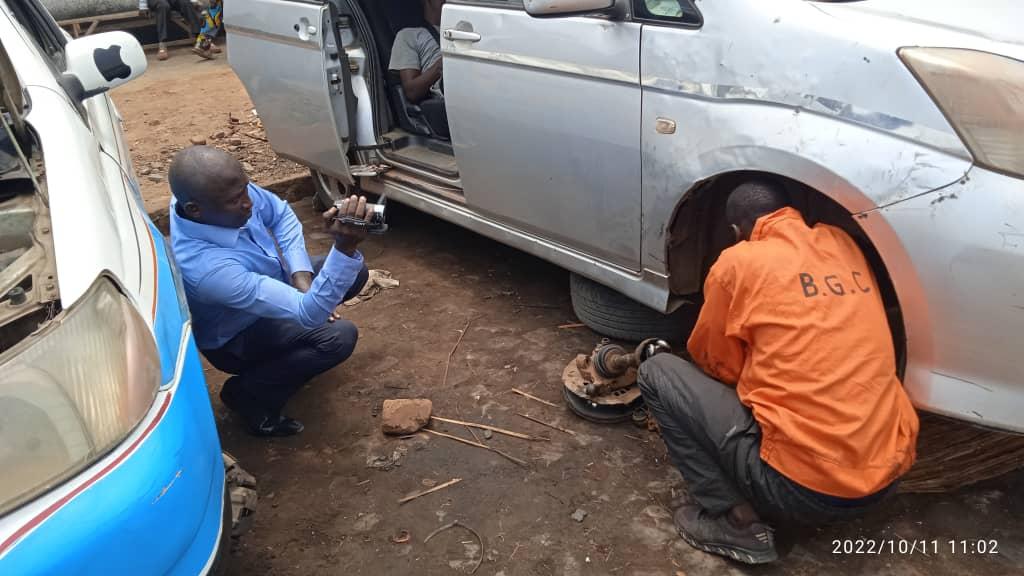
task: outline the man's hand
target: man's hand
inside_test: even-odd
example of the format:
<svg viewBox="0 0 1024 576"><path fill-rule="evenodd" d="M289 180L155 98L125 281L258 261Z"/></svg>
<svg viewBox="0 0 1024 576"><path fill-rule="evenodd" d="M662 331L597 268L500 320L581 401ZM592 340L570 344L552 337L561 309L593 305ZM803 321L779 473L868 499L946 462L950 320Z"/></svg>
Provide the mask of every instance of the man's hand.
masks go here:
<svg viewBox="0 0 1024 576"><path fill-rule="evenodd" d="M354 256L356 248L368 235L368 226L354 226L341 223L338 219L346 216L367 221L370 215L367 209L367 202L365 197L352 195L323 214L327 233L333 235L335 239L335 249L349 256Z"/></svg>
<svg viewBox="0 0 1024 576"><path fill-rule="evenodd" d="M304 293L308 292L311 287L313 276L311 272L305 271L300 271L291 275L291 282L292 286L301 292Z"/></svg>

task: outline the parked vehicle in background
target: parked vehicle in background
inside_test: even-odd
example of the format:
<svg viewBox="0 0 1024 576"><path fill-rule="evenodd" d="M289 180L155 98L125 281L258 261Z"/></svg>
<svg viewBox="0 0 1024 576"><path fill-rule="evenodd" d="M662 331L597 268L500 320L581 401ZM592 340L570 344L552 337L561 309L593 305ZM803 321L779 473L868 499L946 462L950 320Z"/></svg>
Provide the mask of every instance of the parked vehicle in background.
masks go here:
<svg viewBox="0 0 1024 576"><path fill-rule="evenodd" d="M0 470L0 574L205 574L221 567L231 529L230 503L225 497L224 464L198 352L193 341L187 304L167 246L143 209L119 115L105 91L143 74L146 58L136 39L124 32L102 33L70 41L36 0L0 1L0 87L3 118L0 129Z"/></svg>
<svg viewBox="0 0 1024 576"><path fill-rule="evenodd" d="M988 426L1024 433L1024 373L1017 344L1024 327L1024 46L1019 3L995 0L976 10L948 0L826 2L729 0L450 0L444 7L440 29L444 93L452 140L440 139L403 100L387 65L393 37L402 28L424 25L417 0L226 0L229 62L249 91L276 152L311 167L324 205L350 188L380 193L570 269L574 304L579 317L600 333L632 339L676 331L677 319L658 315L699 297L706 272L730 240L722 219L725 195L746 179L772 177L784 183L808 221L841 225L863 245L883 291L904 383L918 407ZM849 278L827 291L839 298Z"/></svg>

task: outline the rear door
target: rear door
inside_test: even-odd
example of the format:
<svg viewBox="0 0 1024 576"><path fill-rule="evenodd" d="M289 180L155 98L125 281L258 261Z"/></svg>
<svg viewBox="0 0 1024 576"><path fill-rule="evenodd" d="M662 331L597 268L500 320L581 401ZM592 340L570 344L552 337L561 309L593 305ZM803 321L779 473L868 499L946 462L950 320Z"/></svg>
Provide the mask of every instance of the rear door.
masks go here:
<svg viewBox="0 0 1024 576"><path fill-rule="evenodd" d="M243 83L261 118L271 145L278 154L347 182L351 182L346 154L348 149L352 113L355 109L347 57L341 44L338 23L347 21L338 18L337 0L226 0L224 10L225 29L229 39L227 46L229 63Z"/></svg>
<svg viewBox="0 0 1024 576"><path fill-rule="evenodd" d="M445 100L456 157L467 203L500 221L630 270L639 271L641 248L641 186L639 49L641 24L592 16L535 19L527 14L518 0L450 0L444 7L441 27Z"/></svg>

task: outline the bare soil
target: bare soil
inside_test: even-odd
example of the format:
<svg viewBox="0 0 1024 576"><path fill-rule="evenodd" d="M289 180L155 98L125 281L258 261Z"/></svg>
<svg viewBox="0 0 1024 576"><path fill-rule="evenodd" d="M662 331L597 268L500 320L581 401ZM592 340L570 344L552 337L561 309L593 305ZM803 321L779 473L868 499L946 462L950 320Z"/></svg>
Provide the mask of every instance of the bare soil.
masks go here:
<svg viewBox="0 0 1024 576"><path fill-rule="evenodd" d="M577 419L561 405L559 382L561 371L574 354L591 349L599 337L584 328L559 328L575 321L569 300L567 273L555 266L407 208L397 211L388 235L368 241L362 248L370 267L390 270L402 285L348 310L362 337L352 359L313 381L290 402L287 412L307 425L298 437L274 440L255 439L244 434L216 396L225 375L207 367L207 378L223 444L259 479L260 505L252 528L232 550L230 574L452 575L469 573L482 557L477 575L521 575L888 574L909 575L1009 574L1024 572L1024 538L1019 529L1024 506L1024 473L1018 472L946 495L898 495L858 522L815 530L778 526L783 559L771 566L751 568L695 551L676 537L669 509L686 492L657 435L631 425L597 426ZM190 137L231 129L228 113L242 121L239 130L261 134L245 92L224 61L204 62L178 50L167 63L153 62L145 77L115 92L139 168L156 164L161 175L173 150L188 145ZM379 430L379 411L384 398L432 398L437 415L480 422L550 438L549 442L529 442L497 435L485 442L528 462L525 468L490 452L424 433L407 439L385 438ZM261 140L242 136L243 145L223 144L252 166L251 175L259 183L303 170L275 157ZM292 204L305 223L310 253L326 251L328 243L307 198ZM167 184L143 179L147 205L156 210L167 206ZM403 505L399 498L456 478L461 482ZM966 553L959 540L995 542L997 554ZM472 532L456 526L423 543L430 531L455 520L472 528L484 542L482 550ZM575 437L535 424L516 415L521 412L572 429ZM509 393L513 386L555 403L555 408ZM437 429L471 439L466 429L445 424ZM859 539L876 541L876 554L867 554ZM584 510L582 522L571 516Z"/></svg>

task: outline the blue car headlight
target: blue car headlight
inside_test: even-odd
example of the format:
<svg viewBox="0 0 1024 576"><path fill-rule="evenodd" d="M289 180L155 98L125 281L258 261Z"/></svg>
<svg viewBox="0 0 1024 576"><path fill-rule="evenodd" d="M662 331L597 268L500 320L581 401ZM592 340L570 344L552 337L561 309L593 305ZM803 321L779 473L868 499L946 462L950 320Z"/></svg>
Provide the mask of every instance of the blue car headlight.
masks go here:
<svg viewBox="0 0 1024 576"><path fill-rule="evenodd" d="M35 333L0 355L0 469L4 472L0 485L0 515L41 493L47 491L102 457L129 435L151 408L160 384L161 374L160 360L152 332L140 314L109 277L101 275L81 299Z"/></svg>

